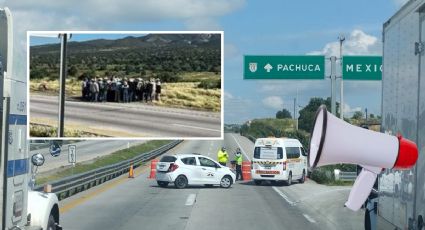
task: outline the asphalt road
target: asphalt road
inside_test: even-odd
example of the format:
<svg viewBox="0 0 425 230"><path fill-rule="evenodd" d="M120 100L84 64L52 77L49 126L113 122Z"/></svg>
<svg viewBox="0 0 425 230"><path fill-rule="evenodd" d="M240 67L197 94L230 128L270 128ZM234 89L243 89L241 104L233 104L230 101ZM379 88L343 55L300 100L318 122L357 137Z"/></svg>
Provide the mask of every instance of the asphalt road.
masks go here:
<svg viewBox="0 0 425 230"><path fill-rule="evenodd" d="M116 133L120 133L120 137L140 136L143 137L173 137L177 138L188 137L220 137L221 133L221 124L220 113L206 112L161 107L148 105L136 102L132 103L94 103L88 102L66 101L65 106L65 125L70 124L74 126L82 126L95 129L100 129L104 130L112 136L117 136ZM47 96L31 95L30 100L30 115L31 119L35 118L57 122L58 112L58 102L57 97Z"/></svg>
<svg viewBox="0 0 425 230"><path fill-rule="evenodd" d="M92 140L88 141L84 141L73 143L76 147L77 159L76 157L77 162L82 162L91 160L101 156L107 155L119 150L132 146L146 142L147 141L135 140ZM68 159L68 145L62 145L60 156L54 157L49 153L49 148L45 148L31 151L30 155L37 153L42 153L45 158L45 164L38 168L38 172L45 172L57 169L64 166L69 166Z"/></svg>
<svg viewBox="0 0 425 230"><path fill-rule="evenodd" d="M179 229L190 230L200 229L204 230L221 229L268 229L272 230L293 229L362 229L362 211L355 213L346 209L342 206L349 193L349 187L330 187L317 184L309 180L302 184L294 184L290 186L279 186L275 187L270 185L257 186L250 182L238 182L229 189L197 187L192 187L181 190L176 189L172 186L161 188L157 186L155 180L147 179L148 172L138 173L134 179L130 179L123 177L102 186L96 191L87 191L65 200L61 201L61 225L66 229ZM225 140L205 141L187 140L169 152L172 153L200 153L216 158L216 151L223 145L229 149L232 157L233 150L240 146L248 158L252 155L253 144L246 139L237 135L225 134Z"/></svg>

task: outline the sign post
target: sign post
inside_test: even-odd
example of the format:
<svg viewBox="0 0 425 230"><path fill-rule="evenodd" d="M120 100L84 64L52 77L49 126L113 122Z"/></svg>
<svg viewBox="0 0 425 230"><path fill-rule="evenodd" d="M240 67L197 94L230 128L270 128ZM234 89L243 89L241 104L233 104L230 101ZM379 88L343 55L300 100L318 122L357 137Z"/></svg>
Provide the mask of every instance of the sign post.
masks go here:
<svg viewBox="0 0 425 230"><path fill-rule="evenodd" d="M76 155L77 157L76 150L76 145L68 145L68 162L72 164L74 168L76 161Z"/></svg>

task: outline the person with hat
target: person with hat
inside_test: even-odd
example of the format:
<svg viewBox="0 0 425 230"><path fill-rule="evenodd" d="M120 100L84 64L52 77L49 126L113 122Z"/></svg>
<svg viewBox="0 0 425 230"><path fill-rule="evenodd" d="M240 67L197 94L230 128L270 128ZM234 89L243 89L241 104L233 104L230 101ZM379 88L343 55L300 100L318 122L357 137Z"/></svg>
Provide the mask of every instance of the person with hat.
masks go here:
<svg viewBox="0 0 425 230"><path fill-rule="evenodd" d="M226 166L228 159L228 152L227 154L226 149L227 148L223 147L218 151L217 155L218 157L218 161L221 165Z"/></svg>
<svg viewBox="0 0 425 230"><path fill-rule="evenodd" d="M235 156L236 172L236 180L239 180L239 176L241 181L242 179L243 181L242 168L242 163L243 159L242 154L240 148L237 148L236 151Z"/></svg>

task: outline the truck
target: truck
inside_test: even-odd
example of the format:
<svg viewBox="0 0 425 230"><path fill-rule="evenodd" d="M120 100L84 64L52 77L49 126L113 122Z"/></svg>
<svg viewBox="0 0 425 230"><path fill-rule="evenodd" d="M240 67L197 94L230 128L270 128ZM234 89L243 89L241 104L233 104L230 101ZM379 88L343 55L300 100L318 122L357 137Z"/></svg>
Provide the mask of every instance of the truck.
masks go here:
<svg viewBox="0 0 425 230"><path fill-rule="evenodd" d="M376 207L376 229L407 229L418 230L425 229L424 223L425 213L425 85L425 0L410 0L388 20L383 24L383 58L382 93L382 120L381 131L395 135L400 134L405 137L416 142L419 150L419 157L415 167L411 170L401 171L388 169L381 173L378 182L378 195Z"/></svg>
<svg viewBox="0 0 425 230"><path fill-rule="evenodd" d="M1 132L0 139L0 208L1 212L0 217L0 229L61 229L59 222L59 208L57 196L53 193L48 192L48 185L44 191L33 191L37 167L44 163L44 157L40 154L35 154L29 158L29 143L27 139L27 75L18 73L26 73L21 69L25 69L24 61L15 54L18 47L12 46L18 44L14 38L12 15L8 8L0 8L0 94L2 98L0 105L1 118L0 123L0 128Z"/></svg>

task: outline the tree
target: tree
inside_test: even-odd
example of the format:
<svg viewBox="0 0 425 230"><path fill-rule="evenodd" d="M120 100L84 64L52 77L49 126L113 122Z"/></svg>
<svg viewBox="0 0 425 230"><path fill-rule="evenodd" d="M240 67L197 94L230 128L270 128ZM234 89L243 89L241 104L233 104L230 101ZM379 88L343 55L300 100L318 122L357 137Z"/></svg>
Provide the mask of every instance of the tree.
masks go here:
<svg viewBox="0 0 425 230"><path fill-rule="evenodd" d="M327 106L328 111L331 111L331 99L328 97L327 99L319 98L311 98L309 104L299 111L299 128L309 132L313 129L313 124L317 110L322 104ZM336 111L338 111L339 105L339 103L336 103ZM340 117L339 116L339 113L337 112L336 116Z"/></svg>
<svg viewBox="0 0 425 230"><path fill-rule="evenodd" d="M287 109L283 108L282 110L277 112L276 114L276 118L279 119L292 118L291 114Z"/></svg>
<svg viewBox="0 0 425 230"><path fill-rule="evenodd" d="M375 118L374 114L371 113L369 116L372 120L373 119Z"/></svg>
<svg viewBox="0 0 425 230"><path fill-rule="evenodd" d="M353 114L352 119L354 119L359 120L363 118L363 116L364 116L362 111L357 111Z"/></svg>
<svg viewBox="0 0 425 230"><path fill-rule="evenodd" d="M76 76L76 75L78 71L78 70L73 64L68 70L68 75L75 76Z"/></svg>

